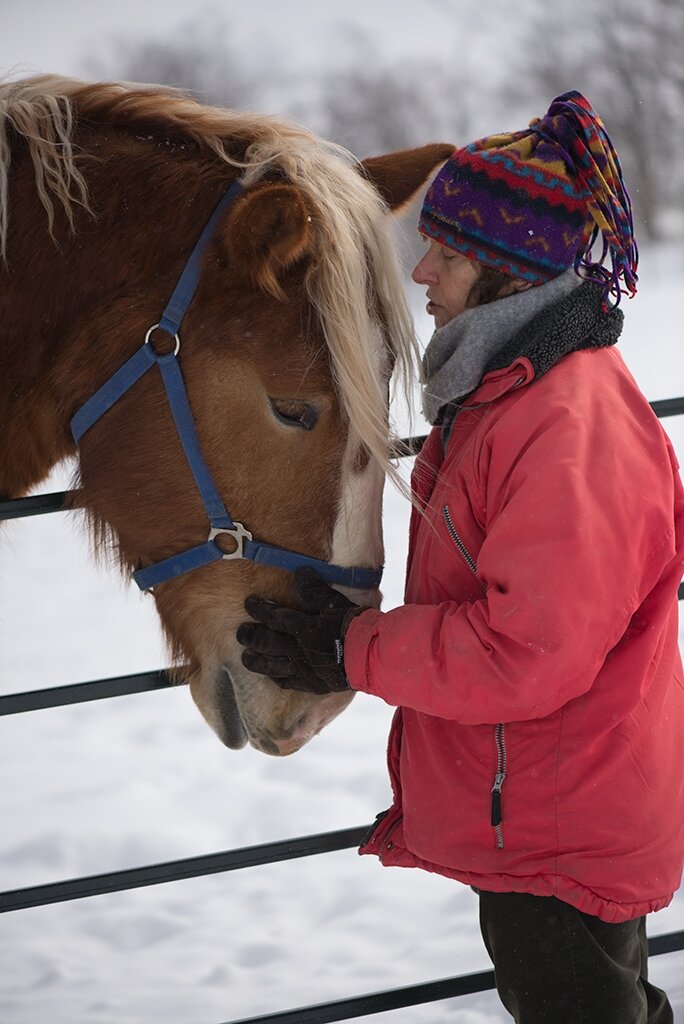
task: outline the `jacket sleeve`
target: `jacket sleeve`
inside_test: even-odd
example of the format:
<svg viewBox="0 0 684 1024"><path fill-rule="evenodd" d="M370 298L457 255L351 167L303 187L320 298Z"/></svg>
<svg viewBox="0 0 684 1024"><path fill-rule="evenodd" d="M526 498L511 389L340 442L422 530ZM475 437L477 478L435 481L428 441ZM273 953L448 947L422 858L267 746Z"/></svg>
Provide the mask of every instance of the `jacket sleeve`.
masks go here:
<svg viewBox="0 0 684 1024"><path fill-rule="evenodd" d="M469 725L545 717L588 690L637 609L675 556L673 455L660 426L633 383L631 403L622 395L605 396L600 404L588 389L544 399L543 379L509 407L483 437L476 454L476 475L482 495L486 535L477 558L478 576L487 587L482 599L465 602L447 601L433 605L407 604L385 613L369 609L352 622L345 641L345 668L352 687L381 697L387 702Z"/></svg>

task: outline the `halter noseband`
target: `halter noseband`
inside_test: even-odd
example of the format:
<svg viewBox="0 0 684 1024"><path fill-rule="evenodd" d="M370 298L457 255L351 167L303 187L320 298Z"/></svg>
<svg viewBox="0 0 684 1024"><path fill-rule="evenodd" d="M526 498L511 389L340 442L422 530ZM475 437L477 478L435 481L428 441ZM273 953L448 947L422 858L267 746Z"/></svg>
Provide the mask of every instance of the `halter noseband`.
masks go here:
<svg viewBox="0 0 684 1024"><path fill-rule="evenodd" d="M177 355L180 349L179 329L184 316L194 297L199 277L201 258L223 212L243 190L241 183L235 181L219 202L202 232L186 264L159 322L147 331L143 345L84 403L71 419L71 433L77 445L88 429L95 423L154 365L158 366L179 437L210 522L209 536L206 542L133 573L133 578L142 591L214 561L244 559L289 571L311 566L326 582L356 589L372 589L379 585L384 570L338 566L316 558L253 540L252 535L242 524L234 522L223 504L202 454ZM158 329L166 331L175 341L174 352L166 354L157 354L150 341L152 333ZM227 554L216 544L216 537L231 536L236 549Z"/></svg>

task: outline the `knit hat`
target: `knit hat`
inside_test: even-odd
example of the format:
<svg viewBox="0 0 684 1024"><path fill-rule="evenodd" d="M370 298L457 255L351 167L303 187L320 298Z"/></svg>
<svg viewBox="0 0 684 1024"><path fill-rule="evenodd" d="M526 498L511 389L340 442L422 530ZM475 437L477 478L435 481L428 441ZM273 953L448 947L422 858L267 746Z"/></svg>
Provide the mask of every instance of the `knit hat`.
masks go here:
<svg viewBox="0 0 684 1024"><path fill-rule="evenodd" d="M636 294L638 256L630 199L623 181L621 163L599 116L580 92L572 91L555 98L545 116L531 121L528 130L488 136L454 152L439 172L427 192L419 221L419 231L430 239L486 265L538 286L573 266L580 277L602 284L606 303L610 292L618 305L621 294ZM604 247L599 259L593 259L591 249L600 231ZM611 270L602 265L610 254Z"/></svg>

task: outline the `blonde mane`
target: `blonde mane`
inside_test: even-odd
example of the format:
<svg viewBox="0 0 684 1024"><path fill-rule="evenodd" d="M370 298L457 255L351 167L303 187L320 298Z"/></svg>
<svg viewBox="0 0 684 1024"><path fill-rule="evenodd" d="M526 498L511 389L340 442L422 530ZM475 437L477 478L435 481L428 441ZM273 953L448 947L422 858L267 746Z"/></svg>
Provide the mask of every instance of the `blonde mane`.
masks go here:
<svg viewBox="0 0 684 1024"><path fill-rule="evenodd" d="M274 168L305 193L309 206L317 214L312 220L314 258L307 283L308 297L318 313L328 344L339 398L353 432L396 483L399 477L390 459L385 389L377 370L378 330L387 335L395 361L395 372L409 395L417 362L414 329L401 284L386 206L358 169L356 159L344 149L319 138L302 127L272 117L201 105L177 90L120 83L90 84L58 76L42 76L0 85L0 250L6 259L10 150L8 127L25 138L33 164L37 189L52 231L54 216L53 199L61 204L73 228L73 205L88 206L88 185L77 167L71 141L78 118L105 116L108 121L137 130L142 126L184 136L239 171L246 187ZM227 147L238 138L248 143L243 161L231 156Z"/></svg>

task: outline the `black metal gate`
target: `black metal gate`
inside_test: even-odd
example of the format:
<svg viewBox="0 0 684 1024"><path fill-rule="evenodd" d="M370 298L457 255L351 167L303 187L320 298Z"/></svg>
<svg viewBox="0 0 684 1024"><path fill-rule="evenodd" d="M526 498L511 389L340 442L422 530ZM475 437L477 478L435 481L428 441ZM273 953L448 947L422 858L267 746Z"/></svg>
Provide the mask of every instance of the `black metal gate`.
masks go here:
<svg viewBox="0 0 684 1024"><path fill-rule="evenodd" d="M357 847L370 827L368 823L358 827L107 873L72 879L0 893L0 913L109 893ZM400 1008L477 993L494 988L494 971L488 970L379 992L232 1021L225 1024L327 1024ZM171 687L171 683L163 670L0 696L0 715L8 715ZM62 511L67 494L60 492L0 502L0 521ZM650 956L684 950L684 930L649 938ZM684 413L684 397L650 403L660 418ZM413 453L419 451L425 437L407 439L405 443ZM684 599L684 585L679 588L679 600Z"/></svg>

